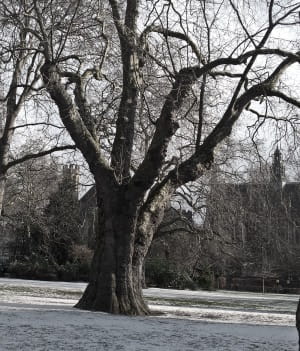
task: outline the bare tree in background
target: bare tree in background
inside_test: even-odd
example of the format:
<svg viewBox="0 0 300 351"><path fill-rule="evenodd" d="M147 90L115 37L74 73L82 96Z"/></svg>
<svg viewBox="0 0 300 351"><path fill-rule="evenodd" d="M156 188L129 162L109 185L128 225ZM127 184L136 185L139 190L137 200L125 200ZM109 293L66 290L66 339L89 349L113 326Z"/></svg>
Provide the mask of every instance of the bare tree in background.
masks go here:
<svg viewBox="0 0 300 351"><path fill-rule="evenodd" d="M44 149L40 145L36 146L34 151L30 150L25 154L16 158L12 158L12 151L13 137L16 131L24 130L32 127L36 127L40 125L47 126L47 120L36 123L30 120L24 122L25 105L39 90L38 83L40 76L40 69L42 62L38 51L31 48L33 36L27 30L30 24L30 20L26 13L22 11L24 8L26 1L14 1L5 3L3 0L0 5L0 24L2 32L0 38L0 80L1 84L0 93L0 217L2 212L3 202L8 170L12 167L27 160L49 154L56 151L61 151L75 147L71 146L60 146L59 143L53 143L52 147ZM13 16L15 10L17 17ZM19 116L23 114L23 119Z"/></svg>
<svg viewBox="0 0 300 351"><path fill-rule="evenodd" d="M59 175L59 168L57 164L46 157L42 158L32 159L17 165L9 175L7 180L4 201L4 207L3 215L6 220L6 230L1 234L7 238L11 244L12 250L11 255L13 259L17 259L21 256L29 256L35 253L37 248L33 248L32 242L38 242L38 250L45 256L45 252L44 235L41 234L35 235L35 228L41 228L40 232L43 232L45 228L44 210L48 203L50 195L56 190L56 187L60 180Z"/></svg>
<svg viewBox="0 0 300 351"><path fill-rule="evenodd" d="M40 71L45 89L55 105L64 125L88 164L96 183L100 225L89 284L78 304L79 308L134 315L150 314L142 295L141 279L143 263L154 234L161 221L172 194L180 187L201 177L213 164L215 148L231 134L233 127L241 117L249 117L251 103L261 113L261 106L268 107L273 101L278 99L298 108L300 103L288 88L289 82L285 77L285 72L300 61L299 53L295 49L295 41L280 40L279 29L292 32L298 28L300 3L296 0L282 3L271 1L236 2L232 0L217 2L213 1L159 2L131 0L86 1L35 0L28 1L0 2L10 8L7 16L23 23L20 12L30 19L24 30L34 38L35 46L32 50L42 59ZM273 109L272 118L276 119L276 111Z"/></svg>

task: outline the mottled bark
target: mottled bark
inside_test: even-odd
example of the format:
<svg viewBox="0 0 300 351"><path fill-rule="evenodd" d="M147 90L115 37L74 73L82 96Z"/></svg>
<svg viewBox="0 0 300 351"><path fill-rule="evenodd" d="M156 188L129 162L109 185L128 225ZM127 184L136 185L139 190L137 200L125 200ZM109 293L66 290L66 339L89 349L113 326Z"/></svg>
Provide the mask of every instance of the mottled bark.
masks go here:
<svg viewBox="0 0 300 351"><path fill-rule="evenodd" d="M7 172L8 170L9 152L12 140L13 134L13 128L19 109L15 106L14 99L12 100L8 99L7 106L7 114L6 119L5 126L2 137L0 139L0 215L2 214L3 208L3 204L5 189Z"/></svg>
<svg viewBox="0 0 300 351"><path fill-rule="evenodd" d="M123 70L122 79L123 83L121 99L118 112L118 117L116 123L116 132L111 154L111 164L114 170L117 179L119 183L128 183L130 179L130 172L132 152L135 129L135 123L139 91L142 82L141 77L141 71L139 65L139 61L137 39L137 30L136 25L138 17L138 13L139 1L135 0L128 0L125 13L124 23L120 23L120 15L118 6L116 0L110 0L114 21L118 34L120 43L122 70Z"/></svg>
<svg viewBox="0 0 300 351"><path fill-rule="evenodd" d="M90 131L90 126L85 119L81 116L77 106L73 101L72 97L67 91L61 81L58 66L50 62L46 61L41 69L42 76L48 92L51 97L58 107L61 119L77 147L81 152L89 165L91 171L95 177L97 172L101 172L101 186L106 192L108 188L114 181L114 175L112 170L108 165L101 152L99 143L95 137ZM83 107L84 108L86 115L88 112L87 108ZM92 120L91 116L88 120ZM78 103L80 99L77 98Z"/></svg>
<svg viewBox="0 0 300 351"><path fill-rule="evenodd" d="M2 215L3 205L4 195L6 182L6 178L5 175L1 174L0 175L0 216Z"/></svg>
<svg viewBox="0 0 300 351"><path fill-rule="evenodd" d="M111 196L111 199L104 202L98 200L99 222L100 223L96 247L91 269L90 281L82 297L76 307L84 309L102 311L118 314L137 315L145 315L149 314L149 310L143 298L141 280L142 282L142 271L143 259L136 263L134 260L134 249L135 247L137 215L138 210L136 206L130 202L126 200L126 193L119 191L117 196Z"/></svg>
<svg viewBox="0 0 300 351"><path fill-rule="evenodd" d="M149 310L144 300L142 291L144 261L156 230L163 218L164 212L169 203L171 195L174 190L174 184L170 181L160 186L150 194L148 201L141 206L131 195L128 191L128 187L118 190L116 196L111 192L110 198L103 201L98 187L97 198L99 217L99 229L90 277L90 281L86 290L76 307L84 309L94 310L131 315L149 315Z"/></svg>

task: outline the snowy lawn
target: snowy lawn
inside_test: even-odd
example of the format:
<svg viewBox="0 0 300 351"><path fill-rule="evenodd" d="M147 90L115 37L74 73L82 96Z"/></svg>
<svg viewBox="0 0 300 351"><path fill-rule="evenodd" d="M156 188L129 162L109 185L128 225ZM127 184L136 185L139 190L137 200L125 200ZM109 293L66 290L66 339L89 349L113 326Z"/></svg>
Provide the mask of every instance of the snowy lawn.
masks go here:
<svg viewBox="0 0 300 351"><path fill-rule="evenodd" d="M290 295L262 294L220 291L215 292L199 291L184 291L157 289L146 289L144 293L153 311L159 315L145 318L117 316L101 313L83 311L72 309L85 287L83 283L46 282L10 279L0 279L0 350L112 350L171 350L177 351L201 350L205 351L216 350L297 350L297 334L294 325L294 317L298 296Z"/></svg>

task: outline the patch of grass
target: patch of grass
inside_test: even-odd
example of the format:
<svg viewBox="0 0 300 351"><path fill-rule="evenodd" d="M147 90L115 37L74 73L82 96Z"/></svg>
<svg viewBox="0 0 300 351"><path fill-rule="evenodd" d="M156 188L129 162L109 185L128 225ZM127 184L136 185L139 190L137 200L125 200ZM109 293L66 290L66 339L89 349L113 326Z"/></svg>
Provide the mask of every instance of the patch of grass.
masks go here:
<svg viewBox="0 0 300 351"><path fill-rule="evenodd" d="M6 285L2 285L0 288L0 295L5 295L10 294L30 296L36 297L61 298L70 299L68 298L75 299L79 298L82 294L82 292L73 290L67 290L51 288L46 288L23 286Z"/></svg>
<svg viewBox="0 0 300 351"><path fill-rule="evenodd" d="M229 307L231 308L235 306L237 307L240 306L245 306L241 304L234 303L234 301L227 302L221 301L214 301L208 300L202 301L198 299L185 299L179 298L181 299L169 298L164 298L158 297L160 298L152 297L147 297L147 302L159 305L165 304L172 306L178 306L199 307Z"/></svg>
<svg viewBox="0 0 300 351"><path fill-rule="evenodd" d="M235 310L240 311L244 310L257 312L258 311L262 312L269 311L276 311L276 313L292 313L292 311L287 309L281 310L276 310L276 306L270 306L265 304L259 303L250 302L243 300L238 300L233 299L229 301L219 300L211 301L213 300L189 299L179 298L175 298L147 297L146 299L148 303L156 305L165 305L179 307L189 307L210 308L214 308Z"/></svg>

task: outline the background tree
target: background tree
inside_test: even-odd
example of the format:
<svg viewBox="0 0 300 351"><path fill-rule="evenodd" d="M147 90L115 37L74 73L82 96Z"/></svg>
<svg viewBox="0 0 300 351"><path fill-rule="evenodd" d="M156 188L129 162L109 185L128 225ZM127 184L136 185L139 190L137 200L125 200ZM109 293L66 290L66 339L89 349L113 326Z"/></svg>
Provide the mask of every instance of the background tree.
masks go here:
<svg viewBox="0 0 300 351"><path fill-rule="evenodd" d="M86 280L90 253L80 234L82 220L79 213L78 188L79 167L72 165L60 165L58 159L47 157L29 160L15 167L13 172L9 174L6 186L6 193L4 201L4 211L3 215L6 220L6 226L1 236L6 237L8 253L9 264L8 271L17 277L59 279L82 279L83 275L79 276L76 271L80 269ZM2 239L1 247L5 244Z"/></svg>
<svg viewBox="0 0 300 351"><path fill-rule="evenodd" d="M45 231L45 238L47 249L47 255L55 264L62 265L73 260L73 250L75 245L83 244L80 235L80 218L78 198L78 179L79 175L77 167L71 165L70 167L64 166L63 170L62 179L59 184L57 189L50 195L48 204L43 214L46 216Z"/></svg>
<svg viewBox="0 0 300 351"><path fill-rule="evenodd" d="M46 252L44 232L45 226L45 221L44 210L49 200L49 196L56 188L59 177L58 165L53 160L46 158L42 158L36 160L32 159L18 165L8 172L2 217L6 225L2 230L2 237L6 239L8 247L8 257L11 261L29 261L31 256L45 256ZM2 240L1 246L5 245ZM27 154L27 149L23 152Z"/></svg>
<svg viewBox="0 0 300 351"><path fill-rule="evenodd" d="M67 3L57 0L33 1L29 3L17 1L9 17L24 23L19 8L30 18L30 23L24 26L33 39L32 49L42 60L40 71L45 89L56 107L62 122L85 159L95 180L100 223L89 285L76 307L125 314L148 314L149 310L142 297L141 280L143 263L154 234L163 217L164 211L176 189L203 176L213 163L215 148L231 134L233 127L240 118L250 116L250 103L261 112L260 101L266 108L278 99L296 107L300 106L285 74L291 66L299 62L299 55L294 49L296 41L281 40L284 29L289 27L289 35L298 24L299 1L291 1L283 4L273 1L245 2L241 7L233 0L218 2L199 1L177 2L154 2L131 0L124 1L110 0L106 2L73 0ZM276 120L276 113L273 109L272 118ZM230 23L223 20L230 17Z"/></svg>
<svg viewBox="0 0 300 351"><path fill-rule="evenodd" d="M34 103L36 95L40 92L39 85L41 61L41 57L38 52L32 48L33 37L29 30L30 24L30 18L25 11L26 1L22 0L9 2L0 1L0 25L1 29L0 42L0 80L1 84L0 93L0 221L1 216L6 183L9 169L14 166L26 160L49 154L56 151L61 151L75 147L66 144L59 139L59 134L53 131L57 128L61 134L62 126L56 125L56 121L51 123L47 120L47 116L41 119L43 107L40 100L39 117L39 121L35 120L31 115L32 105L38 106ZM22 145L26 135L30 134L31 145L34 144L32 139L33 135L36 141L34 150L28 147L26 154ZM38 127L42 130L43 140L39 139ZM14 143L13 135L16 135L17 143ZM47 131L52 127L52 132ZM21 143L19 139L23 139Z"/></svg>
<svg viewBox="0 0 300 351"><path fill-rule="evenodd" d="M145 277L147 282L151 285L160 287L185 288L191 288L195 289L197 285L198 276L195 269L199 257L199 253L201 246L202 232L199 224L194 221L191 211L171 207L165 211L164 218L157 230L155 234L146 259L146 273Z"/></svg>

